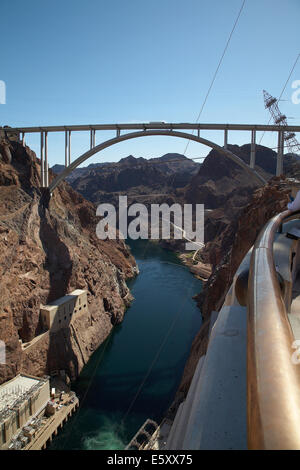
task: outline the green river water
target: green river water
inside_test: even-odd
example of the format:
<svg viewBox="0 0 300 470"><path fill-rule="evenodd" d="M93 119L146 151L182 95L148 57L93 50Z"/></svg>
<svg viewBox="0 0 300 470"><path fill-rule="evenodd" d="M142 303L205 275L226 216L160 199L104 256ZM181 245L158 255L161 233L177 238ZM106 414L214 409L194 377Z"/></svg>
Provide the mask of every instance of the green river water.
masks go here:
<svg viewBox="0 0 300 470"><path fill-rule="evenodd" d="M130 243L131 250L137 261L140 273L136 278L128 282L135 299L126 313L122 324L115 327L107 339L93 355L72 387L80 398L80 407L52 443L49 449L123 449L146 419L150 418L159 422L172 402L180 381L193 339L201 325L201 315L192 296L201 291L202 283L191 275L188 269L181 264L175 254L164 250L157 244L141 240Z"/></svg>

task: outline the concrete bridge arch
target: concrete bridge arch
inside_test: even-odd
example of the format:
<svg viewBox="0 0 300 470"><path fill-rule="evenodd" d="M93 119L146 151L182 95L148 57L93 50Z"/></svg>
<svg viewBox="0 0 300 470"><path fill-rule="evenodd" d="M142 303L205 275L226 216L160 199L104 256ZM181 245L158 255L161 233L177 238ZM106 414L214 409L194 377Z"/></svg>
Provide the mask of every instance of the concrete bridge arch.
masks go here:
<svg viewBox="0 0 300 470"><path fill-rule="evenodd" d="M116 137L108 140L90 149L75 160L66 167L65 170L55 177L49 185L50 195L58 185L77 167L95 154L113 145L127 140L141 137L163 135L161 136L166 136L182 138L200 143L218 151L247 171L250 174L256 178L260 185L266 184L266 180L253 169L252 169L241 159L236 155L227 149L218 145L213 142L198 136L188 133L171 130L158 130L153 129L149 130L139 131L116 136Z"/></svg>

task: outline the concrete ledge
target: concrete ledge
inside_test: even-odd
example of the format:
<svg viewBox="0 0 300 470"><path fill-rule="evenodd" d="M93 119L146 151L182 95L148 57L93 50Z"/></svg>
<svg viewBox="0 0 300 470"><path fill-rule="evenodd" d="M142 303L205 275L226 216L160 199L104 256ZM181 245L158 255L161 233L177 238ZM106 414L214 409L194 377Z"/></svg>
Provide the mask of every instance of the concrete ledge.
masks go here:
<svg viewBox="0 0 300 470"><path fill-rule="evenodd" d="M247 393L246 384L247 316L245 307L232 306L222 308L213 329L204 364L197 386L194 400L189 411L189 420L180 448L185 450L200 449L247 449L247 430L246 401Z"/></svg>

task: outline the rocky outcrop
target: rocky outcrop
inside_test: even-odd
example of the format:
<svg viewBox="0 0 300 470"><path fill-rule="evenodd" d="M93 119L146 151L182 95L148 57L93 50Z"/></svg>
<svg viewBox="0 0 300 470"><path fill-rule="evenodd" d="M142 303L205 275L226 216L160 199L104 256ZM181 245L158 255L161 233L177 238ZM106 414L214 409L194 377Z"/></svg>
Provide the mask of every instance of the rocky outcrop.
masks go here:
<svg viewBox="0 0 300 470"><path fill-rule="evenodd" d="M109 334L113 326L122 321L126 307L130 301L130 294L125 281L136 273L136 264L129 250L122 241L100 240L96 237L96 226L99 220L95 215L95 207L65 183L61 184L50 198L39 189L39 161L31 150L17 142L9 142L9 149L12 156L11 164L3 157L0 162L0 338L6 344L6 365L0 364L0 383L11 378L21 370L27 373L41 375L53 369L65 369L71 378L75 378L91 355ZM69 328L62 330L56 334L45 334L28 349L21 346L43 333L39 315L41 303L46 304L77 288L86 289L88 293L89 315L76 317Z"/></svg>
<svg viewBox="0 0 300 470"><path fill-rule="evenodd" d="M186 394L199 359L206 351L207 346L210 317L212 311L219 311L222 306L233 279L235 273L243 258L253 244L264 224L274 215L284 210L288 201L288 190L284 180L274 177L267 185L255 191L251 200L241 211L239 217L228 225L225 230L221 233L202 250L201 255L202 259L213 266L213 271L202 291L196 298L204 320L203 324L192 345L190 355L185 367L181 383L178 392Z"/></svg>
<svg viewBox="0 0 300 470"><path fill-rule="evenodd" d="M227 227L236 221L240 216L241 211L250 201L254 191L260 187L258 181L235 163L213 149L203 162L197 175L193 177L188 185L182 191L182 198L185 203L201 203L205 205L205 209L210 209L205 218L205 243L212 241L222 236ZM267 180L271 179L276 173L276 164L277 154L273 150L257 144L256 149L256 165L255 170L259 173ZM284 174L287 176L300 177L300 166L295 157L289 156L284 156ZM247 144L242 146L233 145L229 145L228 149L242 159L245 163L249 164L250 160L250 153L251 145Z"/></svg>
<svg viewBox="0 0 300 470"><path fill-rule="evenodd" d="M104 202L117 202L118 196L126 192L130 203L136 202L136 196L139 202L150 203L156 195L173 193L176 188L184 187L199 170L200 165L180 154L167 154L159 158L146 159L144 158L136 158L131 155L122 159L118 162L93 164L86 167L74 170L68 179L73 188L79 192L90 201L97 203ZM59 173L64 167L57 165L52 169Z"/></svg>

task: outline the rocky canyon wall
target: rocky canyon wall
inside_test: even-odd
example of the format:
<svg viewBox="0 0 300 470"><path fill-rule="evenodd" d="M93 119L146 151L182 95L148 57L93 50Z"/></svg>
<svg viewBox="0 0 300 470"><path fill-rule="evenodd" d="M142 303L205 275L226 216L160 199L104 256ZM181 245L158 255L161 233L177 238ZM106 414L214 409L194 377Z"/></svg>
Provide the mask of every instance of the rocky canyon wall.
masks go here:
<svg viewBox="0 0 300 470"><path fill-rule="evenodd" d="M6 349L6 364L0 364L0 383L11 378L21 371L36 375L48 374L52 369L65 369L70 377L74 379L92 354L106 338L114 325L122 321L126 307L130 302L131 296L126 284L126 278L134 276L137 270L134 259L123 242L111 240L103 241L96 238L96 226L99 220L95 216L95 207L64 182L55 191L50 199L39 189L39 161L31 150L15 141L5 141L0 146L0 340L4 341ZM44 334L40 320L40 304L46 304L78 288L88 290L89 315L76 315L69 327L54 334ZM24 344L33 340L33 345L25 349ZM6 156L10 152L11 160Z"/></svg>

